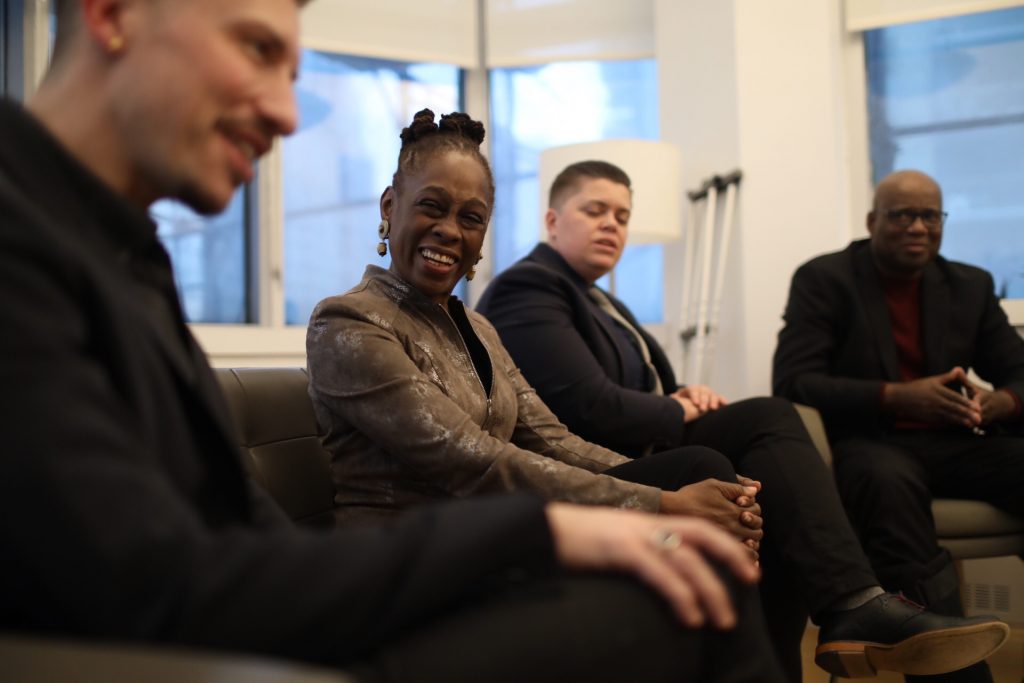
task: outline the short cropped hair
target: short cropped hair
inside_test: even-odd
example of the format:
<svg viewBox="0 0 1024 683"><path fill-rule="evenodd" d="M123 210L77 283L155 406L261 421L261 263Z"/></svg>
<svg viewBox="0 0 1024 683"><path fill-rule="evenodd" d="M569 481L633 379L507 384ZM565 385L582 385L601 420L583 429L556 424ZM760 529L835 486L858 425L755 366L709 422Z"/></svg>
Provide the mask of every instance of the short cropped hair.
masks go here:
<svg viewBox="0 0 1024 683"><path fill-rule="evenodd" d="M604 179L623 185L628 189L631 189L631 181L628 175L619 167L609 162L598 160L588 160L571 164L561 171L553 181L549 193L548 208L554 208L568 196L578 190L583 178Z"/></svg>

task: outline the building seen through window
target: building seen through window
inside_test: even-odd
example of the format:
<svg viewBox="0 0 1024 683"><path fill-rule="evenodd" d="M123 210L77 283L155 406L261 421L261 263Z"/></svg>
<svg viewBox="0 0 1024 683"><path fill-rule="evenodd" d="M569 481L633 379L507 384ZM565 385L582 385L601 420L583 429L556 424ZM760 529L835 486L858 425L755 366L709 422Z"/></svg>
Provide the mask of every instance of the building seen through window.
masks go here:
<svg viewBox="0 0 1024 683"><path fill-rule="evenodd" d="M998 294L1007 298L1024 299L1024 154L1024 69L1024 7L890 27L867 32L865 38L868 77L872 164L875 182L893 170L915 168L934 176L943 188L945 209L950 214L945 226L941 253L948 258L980 266L993 273Z"/></svg>

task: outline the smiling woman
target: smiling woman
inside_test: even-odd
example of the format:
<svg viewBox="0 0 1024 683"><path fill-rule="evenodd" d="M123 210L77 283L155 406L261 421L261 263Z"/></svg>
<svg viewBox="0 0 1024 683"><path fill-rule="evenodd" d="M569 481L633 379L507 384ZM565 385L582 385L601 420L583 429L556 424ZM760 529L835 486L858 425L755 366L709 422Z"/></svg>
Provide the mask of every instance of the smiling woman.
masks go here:
<svg viewBox="0 0 1024 683"><path fill-rule="evenodd" d="M464 114L443 115L437 125L430 110L423 110L403 132L397 172L380 199L380 251L393 253L389 270L369 265L361 283L346 294L325 299L314 310L306 340L311 392L325 447L331 452L336 483L335 514L342 523L369 516L390 516L416 504L486 493L527 490L552 500L701 515L718 519L735 534L754 543L761 532L751 487L742 504L718 493L702 497L712 475L733 493L742 490L724 457L707 449L677 449L666 453L666 460L651 459L659 474L641 477L627 458L570 433L547 408L523 378L490 323L482 315L466 309L452 291L462 277L469 277L481 250L494 199L494 185L488 163L479 152L484 127ZM603 206L593 200L579 210L608 214L620 224L628 218L628 192ZM618 250L622 242L614 240L603 250Z"/></svg>
<svg viewBox="0 0 1024 683"><path fill-rule="evenodd" d="M494 189L488 166L479 153L478 145L483 141L483 126L462 113L442 117L440 127L433 124L433 112L424 110L417 114L412 125L402 132L403 151L392 185L385 190L381 198L382 239L390 238L392 254L391 271L446 309L450 295L461 278L468 275L479 258L491 211ZM432 164L419 164L421 157L430 157Z"/></svg>

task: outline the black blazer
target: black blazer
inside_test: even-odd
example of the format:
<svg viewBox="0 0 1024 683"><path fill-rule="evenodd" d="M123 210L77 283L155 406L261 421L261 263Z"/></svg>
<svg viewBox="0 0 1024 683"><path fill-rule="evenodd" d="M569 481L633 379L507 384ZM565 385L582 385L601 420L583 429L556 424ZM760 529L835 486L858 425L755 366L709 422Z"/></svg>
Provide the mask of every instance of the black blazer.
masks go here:
<svg viewBox="0 0 1024 683"><path fill-rule="evenodd" d="M247 481L223 399L204 357L182 322L166 257L145 214L125 203L73 160L21 109L0 101L0 408L0 587L0 629L227 648L337 664L361 657L467 595L467 588L514 570L547 571L554 565L550 537L539 500L513 497L434 508L390 528L317 533L297 530Z"/></svg>
<svg viewBox="0 0 1024 683"><path fill-rule="evenodd" d="M624 354L630 353L597 304L587 294L588 285L551 246L543 243L491 282L476 308L497 328L503 342L529 382L552 411L573 432L590 441L629 455L637 455L651 444L658 450L681 444L684 430L684 409L672 398L624 388ZM641 332L666 394L678 388L670 363L656 340L647 333L623 303L608 295L618 312Z"/></svg>
<svg viewBox="0 0 1024 683"><path fill-rule="evenodd" d="M842 251L820 256L802 265L794 275L774 358L773 393L820 409L832 439L847 436L879 434L888 426L880 411L881 383L899 380L899 365L885 298L867 239L855 241ZM921 285L922 333L927 374L941 374L956 366L973 367L979 376L1024 398L1024 342L1009 323L995 295L992 277L985 270L939 257L925 268Z"/></svg>

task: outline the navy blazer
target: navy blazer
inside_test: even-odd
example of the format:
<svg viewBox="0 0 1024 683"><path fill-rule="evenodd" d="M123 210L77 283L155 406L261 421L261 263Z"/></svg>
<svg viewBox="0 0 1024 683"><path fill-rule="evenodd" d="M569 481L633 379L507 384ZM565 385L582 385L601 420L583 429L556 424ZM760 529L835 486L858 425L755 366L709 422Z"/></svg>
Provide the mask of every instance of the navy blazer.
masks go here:
<svg viewBox="0 0 1024 683"><path fill-rule="evenodd" d="M531 252L491 282L476 308L497 328L505 347L545 403L574 434L627 455L637 455L650 445L659 450L681 444L684 430L684 411L679 403L666 395L656 395L622 387L625 375L624 354L636 352L628 348L598 305L588 296L588 285L553 248L541 242ZM670 363L656 340L648 334L622 302L607 294L619 313L639 331L650 351L652 363L667 394L678 388Z"/></svg>
<svg viewBox="0 0 1024 683"><path fill-rule="evenodd" d="M773 363L773 390L775 394L820 409L832 439L858 435L880 435L889 425L880 410L881 383L900 381L898 358L884 293L867 239L852 242L846 249L814 258L795 272ZM923 270L921 286L921 323L927 374L940 374L958 366L973 368L978 375L999 388L1007 388L1024 397L1024 342L1008 321L996 297L992 275L979 268L939 257Z"/></svg>

